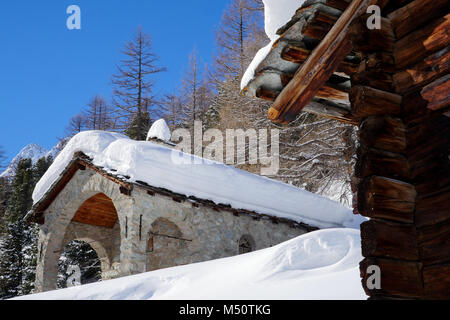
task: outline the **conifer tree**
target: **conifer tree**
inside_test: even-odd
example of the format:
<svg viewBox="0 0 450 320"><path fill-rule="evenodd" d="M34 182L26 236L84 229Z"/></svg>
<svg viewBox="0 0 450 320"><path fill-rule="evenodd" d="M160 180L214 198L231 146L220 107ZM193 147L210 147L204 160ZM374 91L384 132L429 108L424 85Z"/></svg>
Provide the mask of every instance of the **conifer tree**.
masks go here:
<svg viewBox="0 0 450 320"><path fill-rule="evenodd" d="M34 287L37 247L38 228L35 224L29 225L24 221L24 217L31 208L33 202L32 195L36 182L48 168L52 160L51 157L40 159L36 165L32 165L31 159L23 159L18 164L15 176L11 184L10 194L2 221L4 228L2 240L0 243L0 251L2 255L0 262L0 299L12 297L31 293Z"/></svg>
<svg viewBox="0 0 450 320"><path fill-rule="evenodd" d="M158 57L152 51L152 44L151 37L139 28L133 40L126 43L124 51L122 51L126 58L117 67L117 73L112 76L112 84L114 85L113 96L113 105L118 127L123 130L130 137L136 140L145 140L147 133L152 121L149 110L157 104L153 92L154 81L150 77L165 70L166 69L157 66Z"/></svg>
<svg viewBox="0 0 450 320"><path fill-rule="evenodd" d="M81 278L80 280L81 284L93 283L101 280L101 265L100 260L95 250L87 242L75 240L65 246L61 254L58 264L58 273L57 288L66 288L69 275L67 272L69 265L76 265L80 268L81 274Z"/></svg>

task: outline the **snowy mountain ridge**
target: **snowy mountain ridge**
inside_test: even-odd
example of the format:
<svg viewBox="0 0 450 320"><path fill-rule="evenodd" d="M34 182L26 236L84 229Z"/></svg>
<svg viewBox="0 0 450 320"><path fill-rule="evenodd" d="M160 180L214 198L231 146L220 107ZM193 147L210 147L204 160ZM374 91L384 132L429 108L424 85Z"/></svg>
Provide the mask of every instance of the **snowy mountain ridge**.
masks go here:
<svg viewBox="0 0 450 320"><path fill-rule="evenodd" d="M45 157L52 156L53 160L57 156L61 149L61 142L57 144L49 150L43 147L38 144L32 143L27 145L19 151L19 152L13 159L5 170L5 171L0 174L0 178L12 178L15 174L16 168L20 160L30 158L34 165L40 158Z"/></svg>

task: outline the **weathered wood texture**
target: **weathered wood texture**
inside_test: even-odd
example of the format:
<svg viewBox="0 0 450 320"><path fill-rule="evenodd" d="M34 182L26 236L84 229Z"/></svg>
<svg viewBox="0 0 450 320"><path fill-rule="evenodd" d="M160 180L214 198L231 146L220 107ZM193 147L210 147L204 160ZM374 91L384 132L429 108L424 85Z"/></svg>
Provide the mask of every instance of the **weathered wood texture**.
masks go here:
<svg viewBox="0 0 450 320"><path fill-rule="evenodd" d="M423 267L421 263L401 260L397 260L373 257L370 257L363 260L360 265L362 281L363 286L367 294L371 295L374 298L381 297L416 298L423 297L422 272ZM366 272L369 266L379 266L381 273L381 290L369 290L367 287L367 282L370 275Z"/></svg>
<svg viewBox="0 0 450 320"><path fill-rule="evenodd" d="M403 181L410 181L410 173L409 164L406 157L404 155L400 154L373 148L360 147L357 152L358 160L355 169L355 174L357 178L363 178L374 175L381 176L393 179L397 179Z"/></svg>
<svg viewBox="0 0 450 320"><path fill-rule="evenodd" d="M419 247L420 253L420 257L424 265L433 265L445 263L450 263L450 223L447 221L442 223L438 223L425 227L419 228L417 232L418 236Z"/></svg>
<svg viewBox="0 0 450 320"><path fill-rule="evenodd" d="M354 212L372 218L361 225L362 251L365 258L360 267L363 286L371 298L450 299L450 117L450 81L449 76L450 64L448 0L391 0L385 8L388 15L383 20L384 32L357 31L362 24L361 20L352 27L353 49L359 52L363 60L358 71L352 75L353 88L350 92L351 109L356 118L360 119L359 133L360 143L352 186L355 193ZM366 282L369 276L366 271L369 265L378 265L381 270L381 290L368 290ZM386 43L377 40L372 42L364 39L386 39Z"/></svg>
<svg viewBox="0 0 450 320"><path fill-rule="evenodd" d="M450 13L445 16L440 18L428 24L427 24L422 28L404 37L395 44L394 54L396 61L397 68L402 69L421 61L429 55L448 46L450 42L450 37L448 36L450 33Z"/></svg>
<svg viewBox="0 0 450 320"><path fill-rule="evenodd" d="M406 128L401 118L399 118L388 116L373 116L365 119L361 122L359 135L361 143L366 146L396 153L403 153L406 149Z"/></svg>
<svg viewBox="0 0 450 320"><path fill-rule="evenodd" d="M305 62L311 54L312 51L305 48L299 47L292 45L288 45L282 50L281 57L283 59L295 63L301 64ZM338 66L336 70L337 72L341 72L347 74L349 76L358 71L360 63L355 59L351 59L346 57Z"/></svg>
<svg viewBox="0 0 450 320"><path fill-rule="evenodd" d="M437 110L445 108L450 106L450 74L447 74L428 85L422 89L421 93L422 97L428 102L427 108L433 110Z"/></svg>
<svg viewBox="0 0 450 320"><path fill-rule="evenodd" d="M388 17L391 22L393 30L397 38L400 39L407 34L415 29L420 25L425 23L434 18L440 17L444 11L450 7L450 0L415 0L407 5L389 14Z"/></svg>
<svg viewBox="0 0 450 320"><path fill-rule="evenodd" d="M381 28L371 30L367 28L367 21L371 15L367 14L364 14L352 23L351 27L349 29L349 36L355 48L361 52L369 52L373 51L384 52L394 52L395 35L392 29L391 22L389 19L381 17Z"/></svg>
<svg viewBox="0 0 450 320"><path fill-rule="evenodd" d="M449 73L450 69L450 47L447 46L443 49L432 54L415 65L408 68L397 73L393 76L396 88L398 93L404 93L410 90L416 89L431 82L444 75Z"/></svg>
<svg viewBox="0 0 450 320"><path fill-rule="evenodd" d="M419 259L419 251L417 231L413 224L406 224L389 222L381 220L371 220L361 224L362 250L363 256L368 257L384 257L403 260L410 260L415 261Z"/></svg>
<svg viewBox="0 0 450 320"><path fill-rule="evenodd" d="M378 218L396 221L400 222L413 223L414 221L415 199L417 195L413 185L397 180L375 176L364 179L360 184L358 192L358 210L363 215L372 218Z"/></svg>
<svg viewBox="0 0 450 320"><path fill-rule="evenodd" d="M359 16L368 6L377 1L363 0L354 0L350 4L320 43L314 50L307 60L297 71L292 81L284 88L282 93L277 98L268 113L269 119L275 122L293 121L298 114L315 96L318 91L336 70L341 61L348 55L351 50L351 44L348 37L348 29L355 18Z"/></svg>
<svg viewBox="0 0 450 320"><path fill-rule="evenodd" d="M425 292L425 297L429 299L437 299L448 300L450 294L449 290L450 286L450 264L443 264L445 265L440 265L425 267L423 271L424 287Z"/></svg>
<svg viewBox="0 0 450 320"><path fill-rule="evenodd" d="M352 109L352 113L357 117L364 118L369 116L382 115L399 115L401 112L402 97L399 95L365 86L353 86L350 92L350 98Z"/></svg>

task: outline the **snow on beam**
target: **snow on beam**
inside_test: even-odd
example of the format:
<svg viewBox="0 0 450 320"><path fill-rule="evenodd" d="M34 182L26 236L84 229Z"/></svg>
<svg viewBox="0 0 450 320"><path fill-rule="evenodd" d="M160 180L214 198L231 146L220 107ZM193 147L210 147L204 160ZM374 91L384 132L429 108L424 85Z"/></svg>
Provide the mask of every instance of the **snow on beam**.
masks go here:
<svg viewBox="0 0 450 320"><path fill-rule="evenodd" d="M336 70L338 66L351 51L351 43L348 37L348 30L353 20L361 15L366 9L370 5L377 3L377 0L354 0L349 6L318 46L312 53L307 60L297 71L292 81L288 84L277 98L274 104L269 110L268 115L269 119L275 122L288 122L293 120L302 110L316 95L319 90Z"/></svg>

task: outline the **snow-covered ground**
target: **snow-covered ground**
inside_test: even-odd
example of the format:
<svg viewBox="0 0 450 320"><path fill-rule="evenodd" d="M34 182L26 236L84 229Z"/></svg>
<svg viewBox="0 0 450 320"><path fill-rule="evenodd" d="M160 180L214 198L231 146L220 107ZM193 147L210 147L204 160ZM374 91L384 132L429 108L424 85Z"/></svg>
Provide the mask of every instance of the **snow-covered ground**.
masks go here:
<svg viewBox="0 0 450 320"><path fill-rule="evenodd" d="M33 199L35 203L39 201L56 180L72 159L75 152L81 151L93 159L95 165L100 166L114 174L125 176L129 182L143 181L153 186L167 189L177 193L213 201L218 204L230 205L236 209L244 209L289 219L322 228L348 227L357 229L364 219L360 216L353 215L351 210L332 200L275 180L260 176L223 164L183 153L177 150L146 141L134 141L121 134L99 131L86 131L78 134L71 139L55 160L52 165L37 184L33 194Z"/></svg>
<svg viewBox="0 0 450 320"><path fill-rule="evenodd" d="M348 300L367 299L361 285L358 263L363 259L361 255L359 229L328 229L309 233L273 247L243 255L183 266L165 269L102 282L21 297L18 299L56 299L60 300L75 299L87 300L92 299L110 300L129 299L138 300L147 299L228 300L232 299L243 300L272 300L327 299Z"/></svg>

